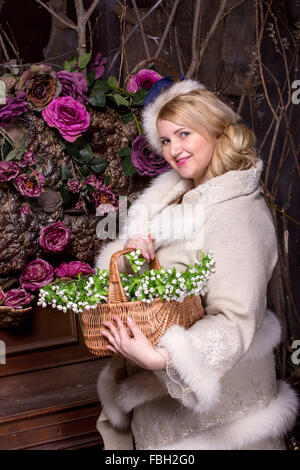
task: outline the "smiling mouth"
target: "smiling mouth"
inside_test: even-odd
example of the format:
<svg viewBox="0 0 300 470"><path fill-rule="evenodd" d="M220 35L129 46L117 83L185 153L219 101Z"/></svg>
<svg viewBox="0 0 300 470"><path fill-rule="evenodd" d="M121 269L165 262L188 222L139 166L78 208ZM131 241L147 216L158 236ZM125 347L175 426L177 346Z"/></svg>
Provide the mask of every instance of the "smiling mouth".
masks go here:
<svg viewBox="0 0 300 470"><path fill-rule="evenodd" d="M181 166L184 165L187 160L191 158L191 156L187 156L189 157L185 157L177 160L176 161L177 166Z"/></svg>

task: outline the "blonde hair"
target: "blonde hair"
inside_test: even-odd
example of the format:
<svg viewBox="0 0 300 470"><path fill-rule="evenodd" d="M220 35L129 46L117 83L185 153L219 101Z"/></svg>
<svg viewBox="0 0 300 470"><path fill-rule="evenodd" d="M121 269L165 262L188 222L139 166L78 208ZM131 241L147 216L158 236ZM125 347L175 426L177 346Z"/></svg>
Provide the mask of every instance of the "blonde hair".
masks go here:
<svg viewBox="0 0 300 470"><path fill-rule="evenodd" d="M205 89L198 89L185 94L178 95L165 104L158 113L157 120L168 120L178 124L186 126L202 135L204 127L216 142L212 159L208 167L208 177L211 178L225 173L231 170L244 170L248 169L256 163L258 159L255 148L256 140L254 133L241 122L241 118L228 106L224 103L211 92Z"/></svg>

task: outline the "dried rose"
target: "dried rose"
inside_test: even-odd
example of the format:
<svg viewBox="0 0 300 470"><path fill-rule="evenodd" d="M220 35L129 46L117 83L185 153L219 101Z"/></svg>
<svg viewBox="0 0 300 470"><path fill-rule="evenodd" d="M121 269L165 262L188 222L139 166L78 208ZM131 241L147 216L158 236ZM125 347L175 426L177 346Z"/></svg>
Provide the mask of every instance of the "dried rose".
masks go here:
<svg viewBox="0 0 300 470"><path fill-rule="evenodd" d="M96 189L99 189L103 184L103 177L99 176L97 176L94 174L93 174L84 180L83 185L87 185L88 184L92 186Z"/></svg>
<svg viewBox="0 0 300 470"><path fill-rule="evenodd" d="M127 84L126 89L128 92L132 93L136 93L138 90L143 89L147 89L147 90L151 88L153 84L162 78L162 76L153 70L146 69L142 69L136 74L131 77Z"/></svg>
<svg viewBox="0 0 300 470"><path fill-rule="evenodd" d="M76 180L68 180L68 181L67 185L71 192L76 193L78 193L80 190L82 186L80 182Z"/></svg>
<svg viewBox="0 0 300 470"><path fill-rule="evenodd" d="M7 96L13 96L14 94L14 92L17 82L16 78L15 78L11 76L6 77L2 76L0 79L1 81L5 83L6 93Z"/></svg>
<svg viewBox="0 0 300 470"><path fill-rule="evenodd" d="M23 270L19 279L20 283L23 288L35 291L48 284L53 280L54 274L54 270L52 266L46 261L37 257L36 259L29 263Z"/></svg>
<svg viewBox="0 0 300 470"><path fill-rule="evenodd" d="M80 103L84 105L88 105L88 99L86 95L85 95L88 91L88 83L85 77L82 73L78 72L69 72L65 70L62 70L56 75L62 86L62 90L60 94L62 96L71 96Z"/></svg>
<svg viewBox="0 0 300 470"><path fill-rule="evenodd" d="M17 163L12 161L1 161L0 164L0 182L8 181L13 179L17 177L19 173L19 168Z"/></svg>
<svg viewBox="0 0 300 470"><path fill-rule="evenodd" d="M26 96L24 92L19 92L16 97L6 98L5 103L0 108L0 127L7 127L14 123L21 115L27 112L28 108L28 104L26 101Z"/></svg>
<svg viewBox="0 0 300 470"><path fill-rule="evenodd" d="M60 278L63 277L77 277L79 273L86 274L94 274L95 270L91 268L91 266L87 263L79 261L73 261L68 263L64 262L55 270L55 275Z"/></svg>
<svg viewBox="0 0 300 470"><path fill-rule="evenodd" d="M102 215L111 211L115 211L118 207L118 203L117 196L113 192L109 186L102 185L98 188L92 193L92 197L95 205L97 209L96 210L97 215Z"/></svg>
<svg viewBox="0 0 300 470"><path fill-rule="evenodd" d="M25 153L24 154L22 159L23 159L28 166L31 166L35 164L36 163L36 159L33 155L33 152L34 151L30 150Z"/></svg>
<svg viewBox="0 0 300 470"><path fill-rule="evenodd" d="M42 116L50 127L56 127L64 139L70 142L74 142L76 138L80 136L89 128L90 118L89 114L83 105L79 103L73 98L69 96L54 99L42 113Z"/></svg>
<svg viewBox="0 0 300 470"><path fill-rule="evenodd" d="M30 213L31 212L30 205L28 203L24 203L23 205L22 203L21 209L21 213L24 215L26 215Z"/></svg>
<svg viewBox="0 0 300 470"><path fill-rule="evenodd" d="M95 71L95 80L97 80L103 75L104 71L104 67L107 62L107 58L102 58L102 54L100 53L98 53L95 58L91 63L90 61L89 70L88 68L89 72Z"/></svg>
<svg viewBox="0 0 300 470"><path fill-rule="evenodd" d="M6 296L4 305L12 307L16 309L21 308L25 305L27 305L31 303L31 302L34 298L34 296L32 295L24 289L21 288L17 289L16 288L10 290L6 292Z"/></svg>
<svg viewBox="0 0 300 470"><path fill-rule="evenodd" d="M22 74L18 87L20 89L25 91L27 98L27 100L32 108L37 111L41 111L43 109L57 96L58 96L61 90L61 86L59 82L56 78L56 74L49 65L32 65L30 69Z"/></svg>
<svg viewBox="0 0 300 470"><path fill-rule="evenodd" d="M167 171L171 168L170 166L163 157L155 154L149 149L146 139L144 135L139 135L141 136L136 137L133 143L132 148L131 160L137 171L138 175L145 175L154 176L163 173Z"/></svg>
<svg viewBox="0 0 300 470"><path fill-rule="evenodd" d="M42 249L46 252L61 252L69 242L71 237L71 232L69 228L65 226L64 222L58 221L51 225L42 228L40 232L39 243Z"/></svg>
<svg viewBox="0 0 300 470"><path fill-rule="evenodd" d="M3 291L1 287L0 290L0 305L2 305L5 299L6 295Z"/></svg>
<svg viewBox="0 0 300 470"><path fill-rule="evenodd" d="M18 176L15 181L16 184L20 193L24 196L33 197L38 197L41 193L42 182L44 177L43 178L39 177L37 182L37 178L29 178L25 173Z"/></svg>

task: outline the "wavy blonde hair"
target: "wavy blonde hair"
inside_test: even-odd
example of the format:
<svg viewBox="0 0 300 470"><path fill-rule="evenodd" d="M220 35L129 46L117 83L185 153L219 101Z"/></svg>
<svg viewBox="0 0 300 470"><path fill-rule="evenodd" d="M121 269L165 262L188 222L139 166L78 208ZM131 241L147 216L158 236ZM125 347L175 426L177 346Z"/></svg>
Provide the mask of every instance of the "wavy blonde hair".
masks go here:
<svg viewBox="0 0 300 470"><path fill-rule="evenodd" d="M208 168L208 177L211 178L225 173L231 170L244 170L248 169L256 163L258 159L255 148L256 140L254 133L241 122L241 118L228 106L224 103L211 92L205 89L199 89L186 94L182 94L177 96L165 104L159 112L157 120L168 120L180 125L186 126L198 133L203 135L203 128L205 128L215 141L215 147L213 156Z"/></svg>

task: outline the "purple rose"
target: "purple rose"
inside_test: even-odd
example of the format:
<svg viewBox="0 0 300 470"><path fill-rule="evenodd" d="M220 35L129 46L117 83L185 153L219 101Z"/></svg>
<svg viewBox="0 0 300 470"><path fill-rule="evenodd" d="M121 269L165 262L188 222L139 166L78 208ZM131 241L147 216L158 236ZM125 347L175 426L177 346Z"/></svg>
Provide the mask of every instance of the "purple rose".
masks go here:
<svg viewBox="0 0 300 470"><path fill-rule="evenodd" d="M171 168L164 158L155 154L149 150L148 145L146 139L144 135L139 135L134 141L132 147L132 152L131 159L133 164L137 170L137 173L142 176L143 175L154 176L163 173L167 171Z"/></svg>
<svg viewBox="0 0 300 470"><path fill-rule="evenodd" d="M19 192L24 196L33 197L37 197L40 195L41 191L41 187L43 183L44 179L43 174L41 178L39 173L38 178L38 182L36 178L29 178L25 173L20 175L16 178L15 182L17 185Z"/></svg>
<svg viewBox="0 0 300 470"><path fill-rule="evenodd" d="M18 117L27 112L28 108L28 104L26 101L26 96L24 92L19 92L16 97L6 98L5 103L0 108L0 127L8 127L18 119Z"/></svg>
<svg viewBox="0 0 300 470"><path fill-rule="evenodd" d="M90 121L90 117L85 107L73 98L69 96L54 98L47 108L42 111L42 116L50 127L56 127L64 139L69 142L73 142L88 129Z"/></svg>
<svg viewBox="0 0 300 470"><path fill-rule="evenodd" d="M17 177L19 173L19 168L17 163L12 161L0 161L0 182L8 181L13 179Z"/></svg>
<svg viewBox="0 0 300 470"><path fill-rule="evenodd" d="M29 293L24 289L21 288L17 289L16 288L10 290L6 292L6 296L4 305L12 307L16 309L21 308L25 305L27 305L31 303L31 302L34 298L34 296Z"/></svg>
<svg viewBox="0 0 300 470"><path fill-rule="evenodd" d="M92 186L96 189L99 189L103 184L103 177L99 176L96 176L94 173L84 180L83 185L84 185L88 184Z"/></svg>
<svg viewBox="0 0 300 470"><path fill-rule="evenodd" d="M71 232L69 228L65 226L64 222L58 221L51 225L42 228L40 232L39 243L42 249L46 252L61 252L69 242L71 237Z"/></svg>
<svg viewBox="0 0 300 470"><path fill-rule="evenodd" d="M97 80L103 75L104 71L104 67L107 62L107 58L102 58L102 54L100 53L98 53L92 63L90 63L89 68L89 72L95 71L95 80Z"/></svg>
<svg viewBox="0 0 300 470"><path fill-rule="evenodd" d="M67 185L71 192L76 193L78 193L80 190L82 186L80 182L76 180L68 180L68 181Z"/></svg>
<svg viewBox="0 0 300 470"><path fill-rule="evenodd" d="M162 76L153 70L147 69L142 69L136 74L131 77L127 84L126 89L128 92L132 93L136 93L138 90L143 89L147 89L147 90L151 88L153 84L162 78Z"/></svg>
<svg viewBox="0 0 300 470"><path fill-rule="evenodd" d="M60 82L62 86L61 96L70 96L77 100L80 104L87 105L88 99L85 95L88 91L88 83L85 77L82 73L78 72L70 72L63 70L56 74L56 75Z"/></svg>
<svg viewBox="0 0 300 470"><path fill-rule="evenodd" d="M33 151L31 150L30 150L25 153L24 154L22 159L28 166L32 166L36 163L36 159L33 155Z"/></svg>
<svg viewBox="0 0 300 470"><path fill-rule="evenodd" d="M24 215L26 215L30 213L31 212L30 207L31 206L27 203L23 204L22 203L21 209L21 213Z"/></svg>
<svg viewBox="0 0 300 470"><path fill-rule="evenodd" d="M29 263L23 270L19 279L20 283L23 288L35 291L48 284L53 280L54 275L54 271L52 266L46 261L37 257L36 259Z"/></svg>
<svg viewBox="0 0 300 470"><path fill-rule="evenodd" d="M77 277L79 273L86 274L94 274L95 272L88 263L77 261L73 261L68 263L64 262L55 270L55 275L60 278L63 277Z"/></svg>
<svg viewBox="0 0 300 470"><path fill-rule="evenodd" d="M1 287L0 290L0 305L2 305L5 299L6 295L3 291Z"/></svg>
<svg viewBox="0 0 300 470"><path fill-rule="evenodd" d="M118 203L117 196L113 192L109 186L102 185L92 193L92 197L95 205L97 209L96 210L96 215L102 215L111 211L115 211L118 207Z"/></svg>

